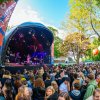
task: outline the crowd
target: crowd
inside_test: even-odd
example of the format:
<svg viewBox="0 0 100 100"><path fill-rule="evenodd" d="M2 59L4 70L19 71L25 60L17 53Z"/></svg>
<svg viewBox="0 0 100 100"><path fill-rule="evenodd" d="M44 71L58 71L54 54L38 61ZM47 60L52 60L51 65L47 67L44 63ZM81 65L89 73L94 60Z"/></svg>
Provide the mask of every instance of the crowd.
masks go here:
<svg viewBox="0 0 100 100"><path fill-rule="evenodd" d="M100 100L100 65L98 64L90 64L86 65L83 65L79 66L75 65L62 67L61 65L54 66L50 67L46 66L46 65L42 67L37 70L27 70L25 68L23 72L21 72L21 70L19 70L14 74L13 74L9 71L4 68L0 69L0 100Z"/></svg>

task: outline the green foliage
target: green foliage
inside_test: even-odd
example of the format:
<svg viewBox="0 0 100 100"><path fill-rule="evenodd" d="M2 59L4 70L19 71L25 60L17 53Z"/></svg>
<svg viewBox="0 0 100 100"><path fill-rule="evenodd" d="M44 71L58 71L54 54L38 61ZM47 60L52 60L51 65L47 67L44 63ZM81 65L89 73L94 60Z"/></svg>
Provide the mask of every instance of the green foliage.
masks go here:
<svg viewBox="0 0 100 100"><path fill-rule="evenodd" d="M100 61L100 51L99 54L94 56L92 56L93 61Z"/></svg>
<svg viewBox="0 0 100 100"><path fill-rule="evenodd" d="M100 46L100 41L96 38L94 38L93 44L97 46L97 47Z"/></svg>
<svg viewBox="0 0 100 100"><path fill-rule="evenodd" d="M95 38L92 44L96 45L95 46L95 48L97 48L100 46L100 41L96 38ZM100 59L100 50L98 55L93 55L92 53L92 59L95 61L99 61ZM94 48L92 48L92 52L93 50Z"/></svg>
<svg viewBox="0 0 100 100"><path fill-rule="evenodd" d="M50 26L49 25L48 29L51 30L54 36L55 38L58 32L58 30Z"/></svg>
<svg viewBox="0 0 100 100"><path fill-rule="evenodd" d="M0 0L0 3L6 2L7 1L11 1L9 0Z"/></svg>
<svg viewBox="0 0 100 100"><path fill-rule="evenodd" d="M92 35L95 33L97 36L98 34L99 40L97 39L96 38L90 46L89 44L89 47L85 50L81 49L81 47L80 42L77 42L76 44L74 43L75 45L69 46L69 45L71 42L69 44L69 41L74 41L72 40L77 41L73 39L72 38L72 37L76 39L77 39L75 35L70 37L68 42L68 40L66 41L67 44L63 44L64 48L63 48L67 53L69 50L73 50L71 49L67 49L69 48L73 48L76 53L77 49L77 47L75 50L75 46L77 44L77 46L80 48L78 48L81 53L82 50L84 54L86 59L89 59L98 60L100 57L99 58L100 54L96 56L93 56L92 53L93 49L98 48L96 47L100 46L100 34L97 32L100 32L100 12L99 14L100 10L100 0L69 0L70 9L70 13L68 17L67 16L67 21L65 21L63 25L67 31L68 30L71 33L80 33L86 35L88 32L91 36ZM85 44L81 45L84 46L84 45ZM77 55L79 53L78 51ZM65 46L67 45L67 47ZM68 39L68 36L67 38Z"/></svg>
<svg viewBox="0 0 100 100"><path fill-rule="evenodd" d="M59 37L55 37L54 44L54 54L56 58L61 56L63 52L60 51L60 46L61 48L62 41Z"/></svg>
<svg viewBox="0 0 100 100"><path fill-rule="evenodd" d="M99 8L100 6L100 0L96 0L96 4Z"/></svg>
<svg viewBox="0 0 100 100"><path fill-rule="evenodd" d="M100 15L99 10L100 12L100 7L99 3L100 5L100 0L69 0L70 9L69 22L67 22L71 24L69 26L71 30L73 29L75 31L79 32L81 31L83 33L87 33L88 31L92 33L93 35L93 30L100 38L100 35L98 33L100 30L99 31L100 27Z"/></svg>
<svg viewBox="0 0 100 100"><path fill-rule="evenodd" d="M99 61L100 59L100 50L98 55L93 55L93 49L95 49L99 47L100 45L100 41L96 38L95 37L93 43L91 43L90 49L89 49L85 52L86 54L86 60L87 58L92 60L95 61Z"/></svg>
<svg viewBox="0 0 100 100"><path fill-rule="evenodd" d="M89 49L85 51L86 58L90 58L88 59L92 58L92 51L93 50Z"/></svg>
<svg viewBox="0 0 100 100"><path fill-rule="evenodd" d="M69 50L70 51L73 52L74 59L75 59L78 64L79 62L79 60L82 55L85 55L85 51L89 49L90 42L88 38L86 38L84 34L75 32L76 33L74 33L67 35L67 36L64 41L61 47L61 51L66 55L68 55Z"/></svg>
<svg viewBox="0 0 100 100"><path fill-rule="evenodd" d="M8 1L12 1L10 0L0 0L0 4L1 3ZM19 0L12 0L16 2Z"/></svg>
<svg viewBox="0 0 100 100"><path fill-rule="evenodd" d="M61 56L62 55L62 51L60 51L60 48L63 41L61 40L63 39L61 39L57 36L58 32L58 30L54 28L49 26L48 29L51 30L54 36L54 55L56 58Z"/></svg>

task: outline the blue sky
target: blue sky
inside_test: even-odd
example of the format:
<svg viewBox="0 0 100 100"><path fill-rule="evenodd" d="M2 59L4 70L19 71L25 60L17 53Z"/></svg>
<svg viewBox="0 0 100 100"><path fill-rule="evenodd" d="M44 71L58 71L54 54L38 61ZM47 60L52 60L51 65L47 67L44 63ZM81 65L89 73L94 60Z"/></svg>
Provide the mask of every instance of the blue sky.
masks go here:
<svg viewBox="0 0 100 100"><path fill-rule="evenodd" d="M57 27L61 27L60 26L66 15L69 11L69 7L68 4L69 0L19 0L17 5L15 9L13 14L12 15L11 19L9 23L9 25L17 25L23 22L27 21L31 21L38 22L49 25Z"/></svg>

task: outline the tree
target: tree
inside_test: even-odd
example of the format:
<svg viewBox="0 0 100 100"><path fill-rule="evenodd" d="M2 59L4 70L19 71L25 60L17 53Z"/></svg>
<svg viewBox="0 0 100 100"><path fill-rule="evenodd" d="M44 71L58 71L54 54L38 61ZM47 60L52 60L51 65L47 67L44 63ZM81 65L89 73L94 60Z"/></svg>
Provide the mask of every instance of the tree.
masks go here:
<svg viewBox="0 0 100 100"><path fill-rule="evenodd" d="M10 0L0 0L0 3L2 3Z"/></svg>
<svg viewBox="0 0 100 100"><path fill-rule="evenodd" d="M93 50L99 47L100 45L100 41L96 38L95 37L92 43L91 44L91 48L89 53L88 51L88 55L91 54L90 59L94 60L95 61L99 61L100 59L100 50L99 53L97 55L93 55ZM91 52L91 53L90 54L90 52Z"/></svg>
<svg viewBox="0 0 100 100"><path fill-rule="evenodd" d="M62 53L64 52L60 51L60 48L63 42L59 37L55 37L54 46L54 53L55 57L59 57L63 55Z"/></svg>
<svg viewBox="0 0 100 100"><path fill-rule="evenodd" d="M99 32L100 28L100 13L98 13L100 9L100 0L70 0L70 13L68 17L67 15L68 20L63 23L64 30L65 28L70 34L70 32L74 34L75 33L86 34L87 36L88 37L95 33L100 39L100 36L98 32ZM93 45L89 45L89 46L86 50L81 49L81 45L80 47L78 43L73 43L75 44L71 43L72 40L73 41L75 37L76 39L76 36L72 35L74 36L70 36L69 39L66 43L63 44L63 46L65 46L63 51L65 52L63 53L68 53L69 50L70 52L70 47L72 52L73 50L74 57L76 60L78 64L78 61L80 60L78 60L80 57L81 50L83 50L84 55L86 55L87 56L90 52L88 51L91 51L92 54L92 50L91 48L95 47L97 45L91 44ZM71 40L69 40L72 38L72 37L74 38ZM91 55L91 54L89 55L90 57ZM69 43L68 41L69 41L70 41ZM68 37L67 38L68 40ZM76 55L76 58L75 57Z"/></svg>
<svg viewBox="0 0 100 100"><path fill-rule="evenodd" d="M60 50L61 44L63 43L62 39L61 39L57 36L58 32L58 30L54 28L49 26L48 28L51 30L54 36L54 55L55 57L59 57L63 54L62 53Z"/></svg>
<svg viewBox="0 0 100 100"><path fill-rule="evenodd" d="M50 26L48 26L48 30L49 28L50 32L51 30L55 38L57 36L58 32L58 30Z"/></svg>
<svg viewBox="0 0 100 100"><path fill-rule="evenodd" d="M98 13L100 9L100 0L70 0L70 14L69 18L72 20L74 20L74 24L71 24L75 26L76 29L78 26L78 30L81 30L83 33L83 30L86 34L86 32L93 33L93 30L95 34L98 35L99 39L100 37L100 36L98 32L99 32L100 26L100 13Z"/></svg>
<svg viewBox="0 0 100 100"><path fill-rule="evenodd" d="M0 0L0 4L1 3L8 1L12 1L10 0ZM19 0L15 0L13 1L17 1Z"/></svg>
<svg viewBox="0 0 100 100"><path fill-rule="evenodd" d="M85 37L86 36L81 33L76 32L68 35L67 36L64 41L61 47L61 52L62 50L64 55L68 55L68 53L70 50L73 54L74 58L77 63L78 64L79 64L79 60L82 55L84 54L85 56L85 51L89 49L89 45L90 45L89 39Z"/></svg>

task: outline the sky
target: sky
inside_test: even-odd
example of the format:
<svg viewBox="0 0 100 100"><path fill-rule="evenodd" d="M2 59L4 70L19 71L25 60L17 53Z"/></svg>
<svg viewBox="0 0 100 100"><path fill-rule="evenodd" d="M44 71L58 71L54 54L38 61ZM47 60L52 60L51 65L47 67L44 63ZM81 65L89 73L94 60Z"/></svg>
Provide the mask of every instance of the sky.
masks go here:
<svg viewBox="0 0 100 100"><path fill-rule="evenodd" d="M63 22L65 18L67 13L69 12L69 8L68 3L69 0L19 0L13 13L9 22L9 26L15 26L21 24L21 23L29 21L43 23L41 24L57 27L55 28L59 28L60 27L62 22Z"/></svg>

